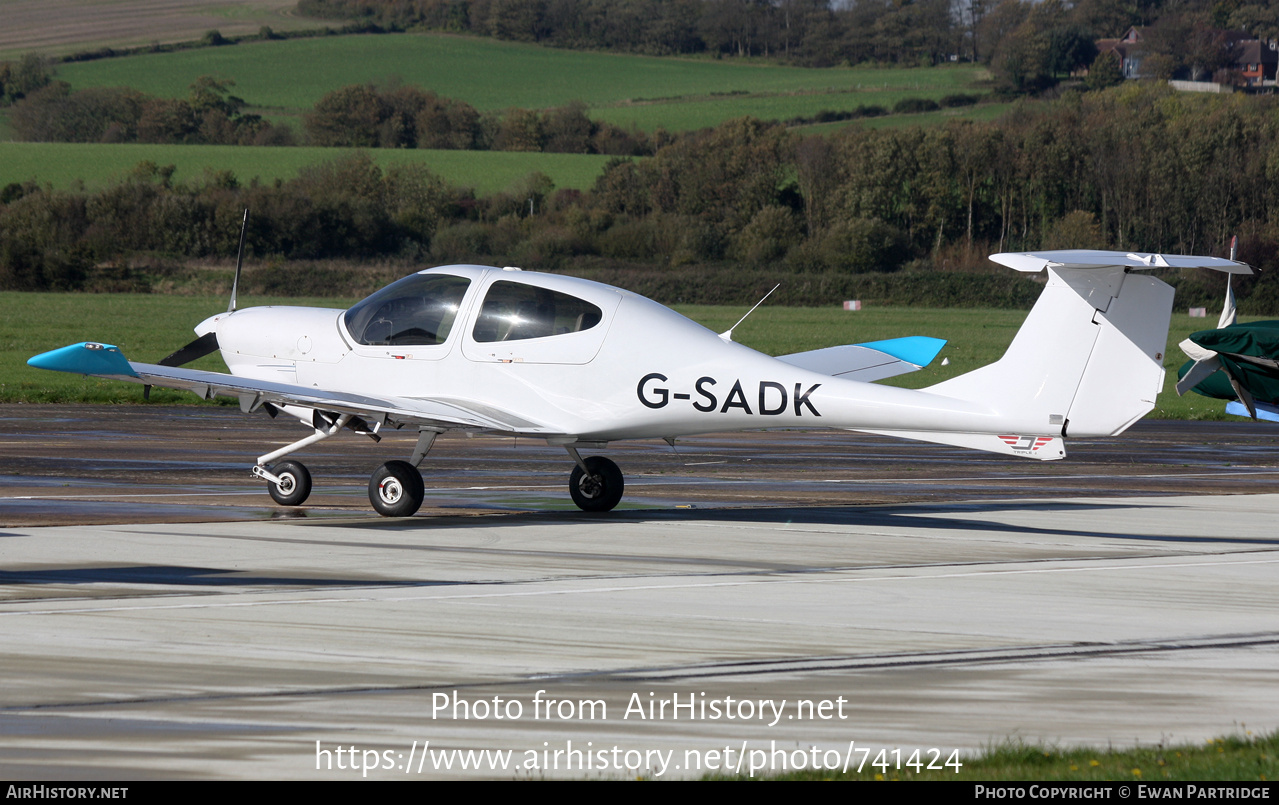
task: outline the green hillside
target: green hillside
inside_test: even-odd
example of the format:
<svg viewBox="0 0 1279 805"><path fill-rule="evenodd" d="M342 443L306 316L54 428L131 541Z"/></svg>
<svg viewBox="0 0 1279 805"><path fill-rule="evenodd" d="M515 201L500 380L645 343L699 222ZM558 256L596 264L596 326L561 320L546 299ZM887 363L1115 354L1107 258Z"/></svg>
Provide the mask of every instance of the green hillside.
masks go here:
<svg viewBox="0 0 1279 805"><path fill-rule="evenodd" d="M890 108L904 97L938 99L948 94L972 93L985 71L970 66L927 69L830 68L806 69L759 62L671 58L554 49L512 42L433 34L386 34L264 41L60 64L57 75L77 89L98 86L127 86L161 97L187 97L191 83L205 75L235 80L234 92L249 102L251 111L302 130L302 116L327 92L353 83L416 84L488 111L516 107L543 109L579 99L588 103L590 116L621 126L678 131L708 127L740 116L785 120L866 106ZM12 135L4 110L0 110L0 185L31 180L64 188L80 178L90 187L102 185L144 161L177 165L177 181L198 179L205 169L231 171L243 182L292 178L301 166L339 156L333 149L138 145L68 145L7 142ZM405 160L424 162L451 182L489 194L536 170L550 175L558 188L590 188L608 158L540 153L379 151L375 157L382 166ZM817 132L849 125L894 125L933 124L956 117L990 118L1003 106L979 106L925 115L897 115L803 128Z"/></svg>
<svg viewBox="0 0 1279 805"><path fill-rule="evenodd" d="M103 186L131 171L139 163L147 160L161 166L176 165L175 182L199 180L206 170L231 171L243 185L256 177L264 182L293 178L303 166L339 158L353 149L194 145L87 144L0 142L0 186L30 180L64 189L80 179L90 188ZM381 167L411 162L424 164L453 185L474 188L479 195L501 191L533 171L543 172L552 178L556 188L589 189L610 157L594 155L505 152L378 149L368 152Z"/></svg>
<svg viewBox="0 0 1279 805"><path fill-rule="evenodd" d="M355 35L257 42L60 65L58 76L76 88L95 86L128 86L163 97L186 97L189 85L203 74L234 79L237 94L272 118L301 115L327 92L347 84L400 82L422 86L487 111L515 107L542 109L582 99L600 119L650 130L660 125L672 130L699 128L744 115L778 119L874 104L888 106L906 96L933 98L970 89L986 72L971 66L918 69L841 68L811 69L752 62L650 57L628 54L559 50L512 42L429 34Z"/></svg>

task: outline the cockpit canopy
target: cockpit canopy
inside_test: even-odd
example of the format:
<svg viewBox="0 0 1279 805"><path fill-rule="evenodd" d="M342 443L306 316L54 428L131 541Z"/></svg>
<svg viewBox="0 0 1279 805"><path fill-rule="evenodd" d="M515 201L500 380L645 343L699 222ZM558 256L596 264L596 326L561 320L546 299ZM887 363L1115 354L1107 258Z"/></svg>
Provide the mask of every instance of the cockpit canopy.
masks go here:
<svg viewBox="0 0 1279 805"><path fill-rule="evenodd" d="M347 330L356 341L365 345L415 346L444 344L453 328L471 280L463 277L442 273L418 273L391 284L351 307L344 315ZM478 343L525 340L588 330L599 324L603 316L600 307L569 294L515 281L499 280L489 286L472 330L472 339Z"/></svg>
<svg viewBox="0 0 1279 805"><path fill-rule="evenodd" d="M489 287L471 336L478 343L519 340L578 332L592 328L600 322L602 315L600 308L588 302L558 291L511 281L497 281Z"/></svg>

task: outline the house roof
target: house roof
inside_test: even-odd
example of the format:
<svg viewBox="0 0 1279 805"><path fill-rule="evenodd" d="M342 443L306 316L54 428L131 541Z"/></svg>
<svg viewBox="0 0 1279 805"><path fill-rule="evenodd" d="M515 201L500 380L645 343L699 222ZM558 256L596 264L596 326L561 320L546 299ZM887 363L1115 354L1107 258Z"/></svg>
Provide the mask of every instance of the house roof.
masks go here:
<svg viewBox="0 0 1279 805"><path fill-rule="evenodd" d="M1279 52L1271 48L1268 42L1252 39L1254 40L1237 42L1238 52L1235 60L1236 64L1279 64Z"/></svg>

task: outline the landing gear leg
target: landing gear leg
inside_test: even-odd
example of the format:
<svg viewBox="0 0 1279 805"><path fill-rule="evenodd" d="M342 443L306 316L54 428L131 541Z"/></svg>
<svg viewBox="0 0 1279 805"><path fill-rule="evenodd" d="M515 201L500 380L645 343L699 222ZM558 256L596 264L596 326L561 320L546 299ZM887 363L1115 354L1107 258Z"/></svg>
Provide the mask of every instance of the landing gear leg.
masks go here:
<svg viewBox="0 0 1279 805"><path fill-rule="evenodd" d="M435 440L442 431L428 428L421 428L419 431L419 437L413 454L409 462L413 467L418 467L430 450Z"/></svg>
<svg viewBox="0 0 1279 805"><path fill-rule="evenodd" d="M624 477L617 465L609 459L601 456L593 456L582 459L575 447L566 448L576 463L569 480L570 494L575 504L584 511L597 512L606 512L612 510L621 500L624 490Z"/></svg>
<svg viewBox="0 0 1279 805"><path fill-rule="evenodd" d="M417 513L424 499L424 485L422 477L417 467L426 456L441 431L427 428L419 430L419 438L410 462L390 461L380 467L371 477L368 489L370 502L379 514L389 517L407 517Z"/></svg>
<svg viewBox="0 0 1279 805"><path fill-rule="evenodd" d="M312 435L260 457L250 473L267 481L269 494L279 504L289 506L300 506L309 496L312 485L309 471L299 462L289 460L268 468L268 463L338 433L352 419L351 415L345 414L323 428L316 426Z"/></svg>

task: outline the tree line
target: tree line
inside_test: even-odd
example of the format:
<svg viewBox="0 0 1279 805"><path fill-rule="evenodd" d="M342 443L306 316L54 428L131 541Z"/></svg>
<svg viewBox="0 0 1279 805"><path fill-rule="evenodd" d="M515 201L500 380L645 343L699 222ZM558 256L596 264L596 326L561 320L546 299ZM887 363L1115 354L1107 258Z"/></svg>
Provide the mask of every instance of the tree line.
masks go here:
<svg viewBox="0 0 1279 805"><path fill-rule="evenodd" d="M513 109L482 113L467 103L413 86L399 85L384 89L370 85L351 85L326 93L306 116L302 138L289 127L271 124L258 115L245 113L246 101L230 93L235 81L205 76L195 80L186 99L162 99L128 88L94 87L78 90L45 74L43 82L26 81L16 93L9 119L17 139L41 142L68 142L263 145L289 146L304 143L321 146L528 151L648 156L670 136L660 131L651 136L636 128L627 129L588 118L585 103L577 102L546 110Z"/></svg>
<svg viewBox="0 0 1279 805"><path fill-rule="evenodd" d="M1279 39L1279 7L1264 0L1081 0L1066 5L1062 0L860 0L854 3L826 0L448 0L299 0L297 10L304 15L358 22L391 30L429 30L465 33L567 48L618 50L659 55L706 53L725 58L771 58L794 64L817 67L864 64L929 65L955 60L988 64L1004 89L1015 92L1038 91L1097 59L1095 40L1120 37L1130 26L1147 26L1159 77L1222 58L1230 43L1219 37L1219 31L1243 29L1260 38Z"/></svg>
<svg viewBox="0 0 1279 805"><path fill-rule="evenodd" d="M666 135L660 132L653 138L636 128L627 129L588 118L586 105L580 101L547 110L510 109L483 114L464 101L443 97L419 87L404 85L383 89L370 85L351 85L325 94L305 117L307 139L314 145L329 146L524 151L649 156Z"/></svg>
<svg viewBox="0 0 1279 805"><path fill-rule="evenodd" d="M235 82L205 76L192 83L187 99L158 98L129 88L94 87L73 91L65 81L50 80L17 100L10 114L10 123L18 139L39 142L215 144L240 145L294 145L295 137L288 126L274 126L260 116L244 112L245 101L229 93Z"/></svg>
<svg viewBox="0 0 1279 805"><path fill-rule="evenodd" d="M555 189L548 178L535 173L503 192L482 197L448 185L421 167L381 170L366 156L317 165L290 181L242 184L228 174L213 174L189 183L172 183L172 171L146 165L128 180L98 191L59 191L30 184L0 189L0 287L25 289L77 287L98 266L142 253L182 258L232 255L239 210L253 208L250 242L254 254L282 259L402 259L419 265L471 261L575 272L640 266L692 287L707 270L827 278L893 274L953 276L957 294L972 271L991 273L987 253L1052 248L1100 248L1177 253L1222 254L1232 234L1241 236L1241 259L1263 267L1279 265L1279 111L1275 99L1176 93L1162 85L1130 83L1100 92L1067 92L1057 102L1026 104L998 122L956 122L937 128L847 129L827 137L795 136L782 126L746 118L676 138L645 159L614 158L589 192ZM1279 312L1279 294L1266 277L1237 286L1246 312ZM1214 279L1185 278L1207 304L1220 300Z"/></svg>

